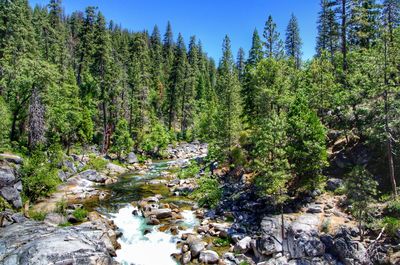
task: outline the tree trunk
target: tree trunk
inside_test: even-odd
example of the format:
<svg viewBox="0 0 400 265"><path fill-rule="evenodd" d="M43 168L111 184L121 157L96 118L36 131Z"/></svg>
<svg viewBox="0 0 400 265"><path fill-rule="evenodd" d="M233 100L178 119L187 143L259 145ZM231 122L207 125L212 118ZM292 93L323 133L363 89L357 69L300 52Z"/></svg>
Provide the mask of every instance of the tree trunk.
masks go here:
<svg viewBox="0 0 400 265"><path fill-rule="evenodd" d="M341 0L342 7L341 8L341 31L342 45L343 66L343 70L346 71L348 66L347 63L347 18L347 0Z"/></svg>
<svg viewBox="0 0 400 265"><path fill-rule="evenodd" d="M28 140L29 144L29 148L32 150L34 148L38 145L44 142L45 138L45 110L43 105L41 99L38 89L34 86L32 93L29 109L29 136Z"/></svg>

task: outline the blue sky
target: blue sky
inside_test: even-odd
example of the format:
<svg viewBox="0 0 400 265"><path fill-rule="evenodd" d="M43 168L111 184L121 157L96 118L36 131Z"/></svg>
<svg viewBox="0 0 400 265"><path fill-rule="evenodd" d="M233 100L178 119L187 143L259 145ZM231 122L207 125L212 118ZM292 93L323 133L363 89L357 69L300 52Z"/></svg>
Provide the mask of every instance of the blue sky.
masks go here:
<svg viewBox="0 0 400 265"><path fill-rule="evenodd" d="M202 41L205 51L218 62L221 55L221 46L224 35L228 34L231 38L233 52L235 56L239 47L243 47L247 53L251 44L252 31L257 28L261 36L266 18L271 14L277 24L283 38L285 30L291 14L294 13L298 18L300 26L300 32L303 42L303 59L311 58L314 54L316 33L316 22L319 9L319 0L200 0L91 0L64 0L63 5L67 14L77 10L84 10L88 5L98 6L100 11L105 15L108 20L113 20L124 27L134 31L147 29L151 32L156 23L163 34L168 20L171 21L175 39L180 31L185 38L186 45L191 35L195 35ZM37 4L44 5L48 4L48 0L29 0L32 6Z"/></svg>

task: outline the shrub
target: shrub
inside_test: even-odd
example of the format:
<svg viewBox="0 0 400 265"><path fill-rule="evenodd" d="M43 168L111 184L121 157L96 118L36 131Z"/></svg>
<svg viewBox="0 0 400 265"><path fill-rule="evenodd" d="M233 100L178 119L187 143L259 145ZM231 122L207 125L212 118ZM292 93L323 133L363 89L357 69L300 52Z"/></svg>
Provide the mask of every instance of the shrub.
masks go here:
<svg viewBox="0 0 400 265"><path fill-rule="evenodd" d="M72 226L72 224L71 223L67 221L67 222L59 224L58 226L61 227L65 227Z"/></svg>
<svg viewBox="0 0 400 265"><path fill-rule="evenodd" d="M199 206L204 207L202 206L207 206L211 208L215 208L221 199L222 193L221 189L219 187L219 181L211 177L203 177L198 180L198 183L199 187L189 196L192 198L198 201L199 205Z"/></svg>
<svg viewBox="0 0 400 265"><path fill-rule="evenodd" d="M84 221L86 218L88 214L87 210L85 209L77 209L72 213L75 218L80 222Z"/></svg>
<svg viewBox="0 0 400 265"><path fill-rule="evenodd" d="M33 202L37 200L40 197L48 196L51 193L56 190L57 185L61 182L58 176L57 169L53 167L51 163L48 162L48 159L45 153L36 150L30 158L26 159L22 168L21 169L23 189L24 195L28 198Z"/></svg>
<svg viewBox="0 0 400 265"><path fill-rule="evenodd" d="M45 212L35 211L30 211L30 213L29 214L32 219L38 221L43 221L45 219L46 215L46 213Z"/></svg>
<svg viewBox="0 0 400 265"><path fill-rule="evenodd" d="M196 176L199 172L200 170L200 166L195 162L191 162L188 167L185 168L181 170L178 174L178 178L183 179L191 178Z"/></svg>
<svg viewBox="0 0 400 265"><path fill-rule="evenodd" d="M386 214L392 217L399 218L400 218L400 200L393 200L388 203L386 210Z"/></svg>
<svg viewBox="0 0 400 265"><path fill-rule="evenodd" d="M0 211L4 211L6 209L10 209L12 208L8 202L2 197L0 195Z"/></svg>
<svg viewBox="0 0 400 265"><path fill-rule="evenodd" d="M108 161L101 157L96 157L96 156L92 154L90 155L89 156L90 159L86 167L92 169L96 170L97 171L101 171L105 169L108 163Z"/></svg>
<svg viewBox="0 0 400 265"><path fill-rule="evenodd" d="M161 123L157 122L152 127L150 132L144 135L141 143L140 144L140 148L147 153L154 154L158 154L158 155L162 154L170 142L171 142L172 138L166 129Z"/></svg>
<svg viewBox="0 0 400 265"><path fill-rule="evenodd" d="M66 213L67 206L67 202L64 197L61 200L56 203L56 212L63 215Z"/></svg>
<svg viewBox="0 0 400 265"><path fill-rule="evenodd" d="M400 228L400 220L396 218L392 217L385 217L382 221L382 225L385 226L386 226L386 233L390 235L391 236L395 236Z"/></svg>
<svg viewBox="0 0 400 265"><path fill-rule="evenodd" d="M230 242L229 238L218 238L214 240L213 243L215 246L220 247L225 247L230 245L231 241Z"/></svg>

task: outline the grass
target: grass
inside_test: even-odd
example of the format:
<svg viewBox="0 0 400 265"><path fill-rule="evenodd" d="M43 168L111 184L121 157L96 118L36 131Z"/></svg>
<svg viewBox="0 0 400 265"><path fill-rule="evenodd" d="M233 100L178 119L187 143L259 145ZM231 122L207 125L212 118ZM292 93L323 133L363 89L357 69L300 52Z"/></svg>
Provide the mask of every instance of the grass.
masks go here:
<svg viewBox="0 0 400 265"><path fill-rule="evenodd" d="M215 246L219 247L223 247L230 246L231 242L229 238L224 239L222 238L218 238L214 240L213 243Z"/></svg>
<svg viewBox="0 0 400 265"><path fill-rule="evenodd" d="M400 220L396 218L392 217L384 217L382 221L382 226L386 226L386 232L391 236L396 236L397 232L400 228Z"/></svg>
<svg viewBox="0 0 400 265"><path fill-rule="evenodd" d="M86 209L77 209L71 214L80 222L81 222L85 220L87 218L88 212Z"/></svg>
<svg viewBox="0 0 400 265"><path fill-rule="evenodd" d="M178 177L179 179L183 179L192 178L196 176L199 172L200 171L200 167L197 163L193 162L191 162L188 167L185 168L180 171L179 170Z"/></svg>
<svg viewBox="0 0 400 265"><path fill-rule="evenodd" d="M71 223L67 221L67 222L59 224L58 226L61 227L68 227L73 225Z"/></svg>
<svg viewBox="0 0 400 265"><path fill-rule="evenodd" d="M84 170L89 169L93 169L97 171L101 171L105 169L108 163L108 161L103 158L99 157L97 157L94 155L90 154L89 157L89 161L85 167L84 166Z"/></svg>

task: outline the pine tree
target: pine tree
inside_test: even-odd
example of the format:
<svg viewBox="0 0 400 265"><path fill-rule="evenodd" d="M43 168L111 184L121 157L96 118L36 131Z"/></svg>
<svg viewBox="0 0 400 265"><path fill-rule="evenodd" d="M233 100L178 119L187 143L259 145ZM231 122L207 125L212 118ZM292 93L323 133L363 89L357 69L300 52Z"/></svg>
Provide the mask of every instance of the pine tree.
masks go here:
<svg viewBox="0 0 400 265"><path fill-rule="evenodd" d="M378 24L377 25L379 12L378 6L374 0L352 0L352 6L350 15L349 26L349 41L351 45L358 47L364 48L368 48L374 43L377 36Z"/></svg>
<svg viewBox="0 0 400 265"><path fill-rule="evenodd" d="M229 155L232 148L237 142L241 124L240 121L241 109L240 90L240 86L231 50L231 45L229 37L225 36L223 43L223 56L220 62L218 70L217 92L219 100L218 119L218 126L217 145L221 152L222 157Z"/></svg>
<svg viewBox="0 0 400 265"><path fill-rule="evenodd" d="M245 53L243 48L239 48L237 55L236 64L236 68L238 72L239 81L242 82L244 81L245 67L245 61L246 61L245 57Z"/></svg>
<svg viewBox="0 0 400 265"><path fill-rule="evenodd" d="M117 153L119 159L121 159L122 155L127 154L125 153L129 152L133 145L133 141L129 133L128 126L128 122L124 119L120 119L117 124L116 127L114 135L113 133L112 142L112 150Z"/></svg>
<svg viewBox="0 0 400 265"><path fill-rule="evenodd" d="M163 69L163 55L161 37L158 27L154 25L154 28L150 38L150 49L151 71L152 85L153 89L154 97L153 95L154 101L153 103L159 118L162 116L162 107L165 95L165 81Z"/></svg>
<svg viewBox="0 0 400 265"><path fill-rule="evenodd" d="M339 26L336 20L335 12L334 7L335 3L331 0L321 0L321 11L319 12L319 16L317 24L318 34L317 38L316 51L318 56L321 56L322 52L325 50L329 52L331 56L331 60L333 60L334 53L338 50L339 44Z"/></svg>
<svg viewBox="0 0 400 265"><path fill-rule="evenodd" d="M273 58L278 59L281 57L282 51L282 45L279 32L277 30L277 26L276 24L273 20L271 14L265 24L263 35L264 39L265 39L264 43L266 56L269 58Z"/></svg>
<svg viewBox="0 0 400 265"><path fill-rule="evenodd" d="M175 130L175 122L177 118L180 114L181 109L182 99L179 95L184 96L182 93L184 90L186 80L185 79L186 75L187 59L187 54L185 44L183 38L179 33L177 43L175 49L174 61L173 66L170 77L170 84L169 89L167 92L168 116L168 128L171 130Z"/></svg>
<svg viewBox="0 0 400 265"><path fill-rule="evenodd" d="M293 13L292 15L286 30L286 43L285 41L286 54L289 58L293 59L296 67L299 68L301 63L301 58L302 54L301 50L302 42L300 36L299 27L298 22L296 17L295 17Z"/></svg>
<svg viewBox="0 0 400 265"><path fill-rule="evenodd" d="M383 21L384 25L388 28L390 42L393 43L394 39L394 29L398 27L400 24L400 0L384 0L383 3Z"/></svg>
<svg viewBox="0 0 400 265"><path fill-rule="evenodd" d="M257 29L255 29L253 33L252 41L252 45L250 50L249 53L249 57L247 61L247 64L251 66L255 66L258 62L260 62L263 57L262 43L259 35Z"/></svg>

